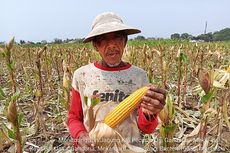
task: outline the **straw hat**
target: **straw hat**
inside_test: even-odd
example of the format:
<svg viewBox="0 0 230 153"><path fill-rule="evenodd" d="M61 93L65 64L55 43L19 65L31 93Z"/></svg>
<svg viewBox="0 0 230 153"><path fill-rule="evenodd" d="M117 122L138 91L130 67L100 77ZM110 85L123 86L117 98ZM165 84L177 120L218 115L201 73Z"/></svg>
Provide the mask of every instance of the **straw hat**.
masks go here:
<svg viewBox="0 0 230 153"><path fill-rule="evenodd" d="M113 32L119 31L123 31L128 35L139 33L141 32L140 30L133 27L131 27L123 23L122 19L114 13L112 12L106 12L101 14L100 14L96 17L94 21L93 20L92 28L91 32L87 35L83 41L85 43L92 41L95 36L97 36L108 33Z"/></svg>

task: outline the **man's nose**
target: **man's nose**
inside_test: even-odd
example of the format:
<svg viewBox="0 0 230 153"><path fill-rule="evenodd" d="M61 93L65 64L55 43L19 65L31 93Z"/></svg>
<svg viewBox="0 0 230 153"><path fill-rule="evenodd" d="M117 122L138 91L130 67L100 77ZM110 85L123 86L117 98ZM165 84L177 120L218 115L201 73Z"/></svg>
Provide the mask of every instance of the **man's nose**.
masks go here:
<svg viewBox="0 0 230 153"><path fill-rule="evenodd" d="M109 44L108 47L109 50L117 49L115 45L113 44Z"/></svg>

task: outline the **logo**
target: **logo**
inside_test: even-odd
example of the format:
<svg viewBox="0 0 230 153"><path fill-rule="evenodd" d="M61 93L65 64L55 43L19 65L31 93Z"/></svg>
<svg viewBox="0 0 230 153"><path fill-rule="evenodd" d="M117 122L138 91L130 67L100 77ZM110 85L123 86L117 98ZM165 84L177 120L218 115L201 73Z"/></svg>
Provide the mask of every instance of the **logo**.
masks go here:
<svg viewBox="0 0 230 153"><path fill-rule="evenodd" d="M97 90L93 91L93 95L95 95L100 94L100 98L101 102L106 101L116 101L120 102L125 99L125 98L129 96L130 95L126 95L124 92L117 89L113 92L109 92L99 93L99 91Z"/></svg>

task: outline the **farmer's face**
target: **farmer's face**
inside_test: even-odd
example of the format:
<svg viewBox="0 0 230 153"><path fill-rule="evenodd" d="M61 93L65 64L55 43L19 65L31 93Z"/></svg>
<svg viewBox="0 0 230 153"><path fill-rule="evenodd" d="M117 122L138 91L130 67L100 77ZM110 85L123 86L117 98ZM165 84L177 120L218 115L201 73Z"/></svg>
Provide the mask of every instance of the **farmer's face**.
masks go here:
<svg viewBox="0 0 230 153"><path fill-rule="evenodd" d="M110 33L98 36L94 44L95 47L104 61L105 62L110 65L115 65L120 64L123 53L126 42L125 35L119 32L112 32L114 33Z"/></svg>

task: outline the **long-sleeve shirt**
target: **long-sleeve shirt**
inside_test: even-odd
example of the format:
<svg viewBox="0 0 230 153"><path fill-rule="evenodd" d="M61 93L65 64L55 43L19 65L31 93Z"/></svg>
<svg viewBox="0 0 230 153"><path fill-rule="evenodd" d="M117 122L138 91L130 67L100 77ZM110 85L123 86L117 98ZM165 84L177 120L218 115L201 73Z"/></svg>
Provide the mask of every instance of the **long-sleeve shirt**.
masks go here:
<svg viewBox="0 0 230 153"><path fill-rule="evenodd" d="M82 67L75 71L73 78L72 87L72 98L68 114L68 125L70 134L73 138L77 139L81 132L89 132L89 123L89 119L87 115L87 105L84 101L84 97L91 97L99 93L101 101L98 105L107 103L109 101L121 102L125 98L134 91L139 88L143 86L148 84L147 77L145 71L139 68L129 64L125 67L121 68L106 68L102 67L97 63L92 63ZM157 117L155 116L148 120L142 111L141 107L138 107L137 111L130 115L130 118L125 121L117 130L122 129L120 134L125 133L123 136L133 137L135 140L140 134L139 130L145 133L152 133L155 129L158 123ZM105 117L106 113L104 110L101 115ZM127 131L133 132L127 134ZM99 121L103 119L98 118ZM123 129L127 127L127 130ZM135 126L128 126L133 125Z"/></svg>

